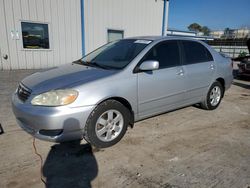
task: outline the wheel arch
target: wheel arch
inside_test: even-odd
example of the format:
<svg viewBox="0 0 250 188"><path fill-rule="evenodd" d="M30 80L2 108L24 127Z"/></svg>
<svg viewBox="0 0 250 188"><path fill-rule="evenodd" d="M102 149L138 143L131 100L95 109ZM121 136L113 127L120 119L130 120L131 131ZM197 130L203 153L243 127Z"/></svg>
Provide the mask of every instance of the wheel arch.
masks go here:
<svg viewBox="0 0 250 188"><path fill-rule="evenodd" d="M222 98L223 96L224 98L225 88L225 80L222 78L220 77L215 80L218 81L222 86L224 91L223 92Z"/></svg>
<svg viewBox="0 0 250 188"><path fill-rule="evenodd" d="M108 100L115 100L119 102L125 106L130 112L130 117L129 124L131 128L133 128L134 122L134 112L132 108L132 106L127 99L126 99L122 97L114 96L112 97L106 98L98 102L97 105L98 105Z"/></svg>

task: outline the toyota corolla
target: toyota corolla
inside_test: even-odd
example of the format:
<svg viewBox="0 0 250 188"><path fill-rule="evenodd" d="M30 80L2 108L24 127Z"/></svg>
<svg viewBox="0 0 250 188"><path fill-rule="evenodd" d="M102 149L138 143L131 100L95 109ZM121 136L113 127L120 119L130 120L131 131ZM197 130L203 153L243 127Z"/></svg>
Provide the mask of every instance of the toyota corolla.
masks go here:
<svg viewBox="0 0 250 188"><path fill-rule="evenodd" d="M133 126L134 122L172 110L196 104L207 110L213 110L218 107L225 92L230 86L233 78L231 60L222 56L205 43L194 39L167 37L139 37L119 40L107 44L92 52L75 62L33 74L22 80L12 98L13 110L19 125L26 131L37 138L50 141L61 142L83 138L96 147L109 147L120 141L129 126Z"/></svg>

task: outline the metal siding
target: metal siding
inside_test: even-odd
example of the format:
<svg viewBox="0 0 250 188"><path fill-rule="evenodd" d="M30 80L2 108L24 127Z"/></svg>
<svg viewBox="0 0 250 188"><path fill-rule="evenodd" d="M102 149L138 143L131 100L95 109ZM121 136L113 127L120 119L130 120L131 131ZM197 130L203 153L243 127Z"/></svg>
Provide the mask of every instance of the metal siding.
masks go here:
<svg viewBox="0 0 250 188"><path fill-rule="evenodd" d="M19 39L14 41L16 42L15 43L17 51L18 61L19 59L18 68L21 69L25 69L27 68L26 63L25 54L21 52L22 47L21 36L22 38L21 31L21 25L19 20L22 16L21 1L22 0L14 0L13 3L19 5L17 6L13 6L13 11L14 19L15 29L17 30L19 37Z"/></svg>
<svg viewBox="0 0 250 188"><path fill-rule="evenodd" d="M2 63L0 68L5 69L20 69L47 68L70 62L82 56L81 31L81 23L80 0L0 0L1 6L1 29L0 27L1 36L6 36L1 38L1 54L7 53L9 56L8 62ZM107 42L107 29L111 29L124 30L124 37L143 35L161 35L161 30L163 1L147 0L85 0L85 43L86 53L91 51ZM49 23L50 50L24 50L22 44L21 26L20 22L21 20L37 22L44 22ZM19 30L20 40L12 40L10 34L10 30Z"/></svg>
<svg viewBox="0 0 250 188"><path fill-rule="evenodd" d="M5 12L6 26L7 36L6 36L8 40L9 50L9 55L8 53L10 66L13 69L18 69L19 67L18 63L19 64L17 52L16 45L16 41L11 38L11 36L10 32L15 30L15 26L14 21L13 11L6 11L9 10L13 10L13 4L12 0L5 0L4 3L5 7Z"/></svg>
<svg viewBox="0 0 250 188"><path fill-rule="evenodd" d="M86 18L90 17L90 13L91 13L90 11L86 11L88 8L89 10L90 5L90 1L85 1L84 8L85 8L84 13L85 22L84 20L85 25L85 54L87 53L86 49L89 49L90 47L90 25L91 25L89 21L90 20ZM89 35L86 35L87 34Z"/></svg>
<svg viewBox="0 0 250 188"><path fill-rule="evenodd" d="M38 51L37 53L38 55L37 62L34 63L36 64L38 68L47 68L48 63L47 62L47 52L45 51ZM44 5L44 0L36 0L36 4L37 18L38 22L40 19L40 21L45 22L45 18Z"/></svg>
<svg viewBox="0 0 250 188"><path fill-rule="evenodd" d="M86 53L87 53L106 43L107 43L107 29L111 29L124 30L124 37L140 36L151 35L161 35L162 27L163 1L159 0L158 1L152 0L92 0L85 0L85 43Z"/></svg>
<svg viewBox="0 0 250 188"><path fill-rule="evenodd" d="M49 31L50 35L49 34L50 40L51 41L53 41L52 27L51 20L52 22L51 6L51 0L44 0L44 11L45 10L48 10L50 11L46 11L46 14L45 11L44 12L44 18L45 22L50 23ZM47 65L43 65L47 67L52 67L54 65L53 60L54 51L52 50L48 51L44 53L47 54ZM53 48L53 42L50 43L50 48Z"/></svg>
<svg viewBox="0 0 250 188"><path fill-rule="evenodd" d="M20 0L21 10L22 14L22 18L25 20L28 20L29 18L29 5L28 1L30 0Z"/></svg>
<svg viewBox="0 0 250 188"><path fill-rule="evenodd" d="M34 62L33 59L33 53L30 51L25 51L21 50L23 49L22 39L20 39L19 44L18 43L20 51L23 51L20 53L24 54L24 59L26 66L25 68L28 69L32 69L34 67L33 62ZM21 11L22 17L20 17L18 21L20 22L20 19L26 20L30 20L30 11L29 0L22 0L20 1L21 7ZM21 32L21 23L19 23L20 29L20 37L22 37Z"/></svg>
<svg viewBox="0 0 250 188"><path fill-rule="evenodd" d="M65 35L66 37L65 32L65 22L64 5L64 0L57 0L58 16L58 23L59 31L58 36L59 34L59 41L60 57L60 62L58 63L62 64L65 63L66 55L66 50Z"/></svg>
<svg viewBox="0 0 250 188"><path fill-rule="evenodd" d="M77 42L79 40L77 34L77 29L73 29L75 30L71 30L71 44L72 48L69 50L71 50L72 58L73 58L77 59L75 58L79 57L77 51L75 47L77 47L78 49ZM71 27L73 28L77 28L78 23L76 17L77 16L76 13L77 6L76 1L72 1L70 5L72 6L70 6L71 20Z"/></svg>
<svg viewBox="0 0 250 188"><path fill-rule="evenodd" d="M52 66L55 66L59 64L60 60L59 42L59 30L58 23L59 23L58 19L59 19L57 7L57 2L58 1L54 0L52 1L51 2L51 28L53 40L51 46L52 51L53 49L53 62Z"/></svg>
<svg viewBox="0 0 250 188"><path fill-rule="evenodd" d="M8 61L1 60L0 69L20 69L47 68L70 62L81 57L81 31L80 0L0 0L0 20L1 26L0 30L1 38L0 40L1 44L0 48L2 54L7 53L9 57ZM49 23L50 50L31 50L23 49L21 30L21 20L42 23ZM12 40L10 34L11 30L18 30L20 38L19 40Z"/></svg>
<svg viewBox="0 0 250 188"><path fill-rule="evenodd" d="M4 8L4 1L2 0L0 0L0 26L1 24L0 31L0 57L0 70L5 69L10 69L10 57L8 60L4 60L3 57L4 54L8 54L9 56L9 48L8 44L7 37L4 36L7 36L6 23L5 16L7 16L3 13L5 13Z"/></svg>
<svg viewBox="0 0 250 188"><path fill-rule="evenodd" d="M71 50L71 30L72 26L71 25L71 21L70 6L71 2L67 0L64 0L64 4L65 20L65 41L66 53L65 53L66 55L65 62L70 62L72 58L71 55L72 57Z"/></svg>
<svg viewBox="0 0 250 188"><path fill-rule="evenodd" d="M76 51L77 49L77 54L78 60L81 56L82 58L82 39L81 35L82 37L81 26L81 9L80 9L81 7L80 0L75 0L76 4L76 18L77 22L76 26L77 40L77 46Z"/></svg>

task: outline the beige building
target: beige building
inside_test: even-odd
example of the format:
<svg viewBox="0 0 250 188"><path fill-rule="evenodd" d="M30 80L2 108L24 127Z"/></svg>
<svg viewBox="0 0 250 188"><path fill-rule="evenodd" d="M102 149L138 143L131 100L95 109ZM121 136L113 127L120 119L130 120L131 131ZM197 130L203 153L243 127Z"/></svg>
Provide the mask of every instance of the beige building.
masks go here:
<svg viewBox="0 0 250 188"><path fill-rule="evenodd" d="M244 38L249 37L250 31L250 29L246 28L242 29L236 29L234 32L235 37L238 38Z"/></svg>
<svg viewBox="0 0 250 188"><path fill-rule="evenodd" d="M224 31L220 30L216 30L218 31L212 31L211 30L210 35L215 38L220 38L224 35Z"/></svg>
<svg viewBox="0 0 250 188"><path fill-rule="evenodd" d="M230 29L226 34L224 30L211 31L210 34L212 37L216 38L220 38L224 37L229 38L246 38L250 36L250 29L246 28L241 28L243 29Z"/></svg>

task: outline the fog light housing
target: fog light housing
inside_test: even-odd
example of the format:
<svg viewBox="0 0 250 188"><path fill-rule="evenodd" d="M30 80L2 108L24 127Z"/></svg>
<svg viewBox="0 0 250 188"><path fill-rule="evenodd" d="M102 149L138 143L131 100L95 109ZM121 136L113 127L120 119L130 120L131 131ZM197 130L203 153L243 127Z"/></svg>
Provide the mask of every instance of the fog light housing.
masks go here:
<svg viewBox="0 0 250 188"><path fill-rule="evenodd" d="M41 130L40 129L39 134L46 136L53 136L51 137L56 136L57 136L61 134L63 131L63 129L57 129L53 130Z"/></svg>

